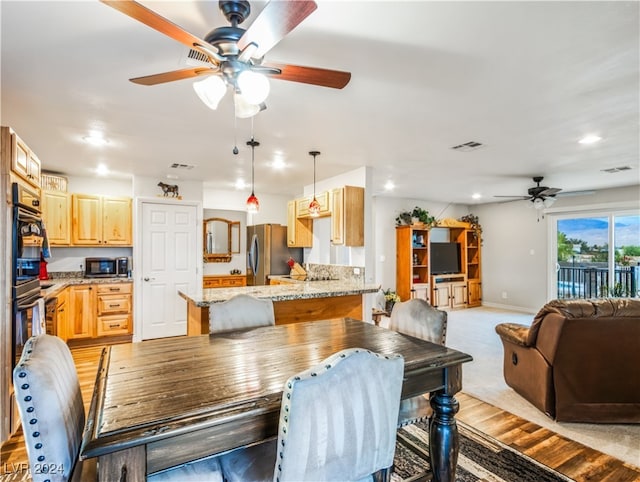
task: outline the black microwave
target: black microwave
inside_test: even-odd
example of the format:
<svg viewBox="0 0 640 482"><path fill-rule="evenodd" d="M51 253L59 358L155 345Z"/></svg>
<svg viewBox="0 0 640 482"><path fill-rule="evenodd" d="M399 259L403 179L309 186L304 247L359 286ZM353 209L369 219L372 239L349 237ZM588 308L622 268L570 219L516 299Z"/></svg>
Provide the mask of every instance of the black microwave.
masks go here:
<svg viewBox="0 0 640 482"><path fill-rule="evenodd" d="M85 277L91 278L104 277L127 277L129 272L129 257L117 257L113 258L101 257L95 257L93 258L85 258Z"/></svg>

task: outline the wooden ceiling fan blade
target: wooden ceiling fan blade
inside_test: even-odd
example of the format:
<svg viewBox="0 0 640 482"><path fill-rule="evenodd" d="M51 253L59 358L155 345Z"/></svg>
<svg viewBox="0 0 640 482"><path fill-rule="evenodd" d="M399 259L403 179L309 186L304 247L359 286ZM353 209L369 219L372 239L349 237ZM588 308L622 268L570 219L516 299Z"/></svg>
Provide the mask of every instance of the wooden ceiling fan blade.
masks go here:
<svg viewBox="0 0 640 482"><path fill-rule="evenodd" d="M559 188L548 188L543 191L537 194L540 196L551 196L556 194L563 190Z"/></svg>
<svg viewBox="0 0 640 482"><path fill-rule="evenodd" d="M191 34L175 24L139 3L133 0L99 0L103 3L173 39L181 43L190 48L196 48L206 54L206 50L212 50L212 47L205 41ZM215 57L210 60L215 63Z"/></svg>
<svg viewBox="0 0 640 482"><path fill-rule="evenodd" d="M262 64L263 67L279 69L281 73L264 73L270 77L276 79L291 81L339 89L344 88L349 82L351 77L351 73L342 71L332 70L319 68L269 62Z"/></svg>
<svg viewBox="0 0 640 482"><path fill-rule="evenodd" d="M581 191L565 191L556 195L556 197L569 197L574 196L591 195L595 193L595 191L593 190L585 190Z"/></svg>
<svg viewBox="0 0 640 482"><path fill-rule="evenodd" d="M267 4L250 26L238 41L238 48L242 51L253 42L257 47L256 51L251 55L255 58L260 58L263 56L290 32L313 12L317 9L317 4L313 1L302 0L298 1L285 1L273 0Z"/></svg>
<svg viewBox="0 0 640 482"><path fill-rule="evenodd" d="M196 77L202 75L211 74L216 73L214 69L199 67L194 68L190 68L174 71L167 72L140 77L129 79L131 82L142 85L149 86L185 79Z"/></svg>

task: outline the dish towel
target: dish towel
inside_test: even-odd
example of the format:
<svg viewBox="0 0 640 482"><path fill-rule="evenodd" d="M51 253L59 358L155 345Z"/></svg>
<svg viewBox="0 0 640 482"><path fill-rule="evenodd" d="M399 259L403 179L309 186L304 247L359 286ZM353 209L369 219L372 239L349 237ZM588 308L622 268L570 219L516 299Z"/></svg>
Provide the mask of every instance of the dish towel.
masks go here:
<svg viewBox="0 0 640 482"><path fill-rule="evenodd" d="M44 258L50 258L51 256L51 252L47 234L44 222L45 221L39 221L40 227L40 233L43 239L42 248L42 253Z"/></svg>
<svg viewBox="0 0 640 482"><path fill-rule="evenodd" d="M32 336L34 336L46 333L45 305L44 298L40 298L34 306L32 314Z"/></svg>

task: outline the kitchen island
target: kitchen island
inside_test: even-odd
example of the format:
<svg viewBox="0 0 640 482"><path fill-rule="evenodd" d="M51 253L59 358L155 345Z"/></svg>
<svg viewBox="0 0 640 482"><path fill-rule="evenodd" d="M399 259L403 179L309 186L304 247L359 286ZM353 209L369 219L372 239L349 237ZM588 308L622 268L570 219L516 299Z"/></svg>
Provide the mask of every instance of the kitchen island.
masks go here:
<svg viewBox="0 0 640 482"><path fill-rule="evenodd" d="M178 292L187 302L187 311L188 319L187 334L191 336L209 333L209 306L213 303L223 302L238 294L245 294L262 299L272 299L274 306L276 325L284 324L347 317L363 319L363 295L377 292L380 286L370 283L335 280L326 281L310 281L273 285L230 288L201 289L193 293Z"/></svg>

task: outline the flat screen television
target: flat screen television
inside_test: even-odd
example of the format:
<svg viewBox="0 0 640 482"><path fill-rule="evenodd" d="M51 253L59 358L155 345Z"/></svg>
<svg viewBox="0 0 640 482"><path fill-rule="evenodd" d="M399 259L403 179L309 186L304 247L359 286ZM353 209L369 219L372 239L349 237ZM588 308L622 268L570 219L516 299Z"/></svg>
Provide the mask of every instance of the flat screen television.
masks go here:
<svg viewBox="0 0 640 482"><path fill-rule="evenodd" d="M459 243L451 242L430 243L430 270L432 275L447 274L455 274L461 272L461 252Z"/></svg>

